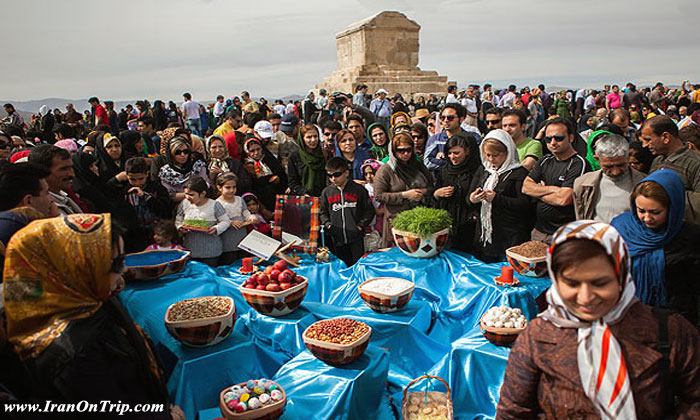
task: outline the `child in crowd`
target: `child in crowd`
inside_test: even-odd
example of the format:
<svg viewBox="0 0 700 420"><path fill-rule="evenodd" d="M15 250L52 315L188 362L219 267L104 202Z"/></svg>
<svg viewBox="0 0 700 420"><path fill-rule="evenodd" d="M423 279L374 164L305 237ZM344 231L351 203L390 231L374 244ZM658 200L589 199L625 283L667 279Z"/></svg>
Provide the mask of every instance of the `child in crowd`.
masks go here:
<svg viewBox="0 0 700 420"><path fill-rule="evenodd" d="M365 238L365 252L376 251L379 247L381 243L381 234L383 230L385 207L375 199L374 194L374 186L373 188L374 177L377 171L382 165L382 163L374 159L368 159L363 162L361 167L364 178L366 182L364 186L368 193L376 212L376 216L370 226L372 230Z"/></svg>
<svg viewBox="0 0 700 420"><path fill-rule="evenodd" d="M160 220L153 226L153 237L154 243L148 246L145 250L172 250L174 249L181 250L185 249L180 245L178 244L179 240L178 232L173 221L171 220Z"/></svg>
<svg viewBox="0 0 700 420"><path fill-rule="evenodd" d="M149 179L150 165L147 159L139 157L132 157L125 162L125 170L128 182L124 189L124 198L134 211L136 219L136 226L128 231L133 250L139 250L144 248L152 236L153 228L157 221L171 216L171 201L168 193L162 185Z"/></svg>
<svg viewBox="0 0 700 420"><path fill-rule="evenodd" d="M223 206L218 202L207 198L208 185L203 178L196 176L188 180L184 186L185 199L178 206L175 224L177 228L184 236L184 245L191 253L192 259L215 267L222 252L222 242L220 237L231 225L230 221Z"/></svg>
<svg viewBox="0 0 700 420"><path fill-rule="evenodd" d="M363 233L370 224L375 216L375 211L367 191L363 186L355 182L348 182L349 176L349 162L340 157L333 157L326 164L327 175L332 184L324 188L320 197L320 221L325 229L326 238L332 239L326 242L332 253L343 260L348 267L354 264L364 253Z"/></svg>
<svg viewBox="0 0 700 420"><path fill-rule="evenodd" d="M258 220L256 216L251 215L246 204L243 199L235 194L237 190L238 177L231 172L225 172L218 175L216 179L216 186L220 195L217 201L223 206L230 221L230 228L225 231L221 237L223 243L222 254L219 261L219 265L228 265L233 263L236 259L240 258L240 252L238 245L248 232L246 227L252 224Z"/></svg>
<svg viewBox="0 0 700 420"><path fill-rule="evenodd" d="M248 232L255 230L259 231L259 232L269 236L271 233L271 226L268 220L272 216L271 212L265 210L261 205L257 197L251 193L245 193L242 197L245 202L250 214L254 216L256 220L253 224L248 226ZM269 213L268 217L265 217L265 213Z"/></svg>

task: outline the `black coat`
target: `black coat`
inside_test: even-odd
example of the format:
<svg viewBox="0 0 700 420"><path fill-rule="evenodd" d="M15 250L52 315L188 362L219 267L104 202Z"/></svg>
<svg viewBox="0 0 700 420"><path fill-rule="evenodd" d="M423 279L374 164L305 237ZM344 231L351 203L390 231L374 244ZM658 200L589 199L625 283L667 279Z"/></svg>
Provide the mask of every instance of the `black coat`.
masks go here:
<svg viewBox="0 0 700 420"><path fill-rule="evenodd" d="M438 171L434 189L429 190L430 200L436 208L447 210L453 218L452 244L452 248L464 251L470 252L475 230L476 214L473 208L469 205L468 196L474 175L473 171L466 171L457 176L451 175L447 172L447 165ZM433 194L435 190L448 186L454 186L455 190L450 197L435 198Z"/></svg>
<svg viewBox="0 0 700 420"><path fill-rule="evenodd" d="M505 261L505 250L510 247L518 245L529 240L534 223L534 206L530 197L522 193L522 186L524 179L528 176L528 172L523 166L501 174L494 190L496 194L492 203L492 242L485 247L481 241L480 203L472 206L476 213L478 221L474 238L475 255L486 262ZM469 190L469 194L478 188L483 187L490 174L482 167L477 173Z"/></svg>
<svg viewBox="0 0 700 420"><path fill-rule="evenodd" d="M683 227L670 243L664 247L665 265L665 276L670 308L678 312L700 329L700 226L689 222L683 222Z"/></svg>
<svg viewBox="0 0 700 420"><path fill-rule="evenodd" d="M308 191L304 188L302 178L302 172L304 168L304 164L301 158L299 150L295 150L289 157L287 163L287 170L289 187L291 191L291 194L300 196L307 194L311 196L317 197L321 196L322 188L318 191ZM324 183L324 187L329 184L327 178Z"/></svg>

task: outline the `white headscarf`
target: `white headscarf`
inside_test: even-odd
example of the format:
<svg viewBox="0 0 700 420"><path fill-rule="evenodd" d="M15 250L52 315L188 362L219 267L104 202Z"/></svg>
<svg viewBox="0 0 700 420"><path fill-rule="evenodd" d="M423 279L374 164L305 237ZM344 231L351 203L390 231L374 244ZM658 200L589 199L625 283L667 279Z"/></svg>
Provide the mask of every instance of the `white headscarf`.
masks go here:
<svg viewBox="0 0 700 420"><path fill-rule="evenodd" d="M482 164L489 175L483 186L483 190L494 190L499 180L500 175L521 166L515 143L507 132L501 129L496 129L489 132L485 137L481 144L480 153ZM507 149L507 157L503 164L497 169L492 166L485 157L484 145L487 139L493 139L502 143ZM481 204L480 216L482 229L480 241L484 244L491 243L493 227L492 218L492 202L485 200Z"/></svg>
<svg viewBox="0 0 700 420"><path fill-rule="evenodd" d="M547 256L547 262L552 285L547 293L548 309L539 316L559 328L578 328L578 342L577 361L582 385L585 393L595 406L603 420L623 419L628 420L636 420L635 405L626 364L619 343L612 334L608 326L621 321L630 307L638 301L635 295L635 285L630 274L630 260L626 245L622 237L615 228L607 224L588 220L580 220L563 225L554 235ZM619 277L621 293L618 303L603 317L593 322L581 321L564 302L559 293L555 274L552 270L552 253L557 246L568 240L576 238L592 240L602 245L616 264L616 273Z"/></svg>
<svg viewBox="0 0 700 420"><path fill-rule="evenodd" d="M48 114L49 110L48 106L46 105L42 105L40 108L39 112L41 116L44 116Z"/></svg>

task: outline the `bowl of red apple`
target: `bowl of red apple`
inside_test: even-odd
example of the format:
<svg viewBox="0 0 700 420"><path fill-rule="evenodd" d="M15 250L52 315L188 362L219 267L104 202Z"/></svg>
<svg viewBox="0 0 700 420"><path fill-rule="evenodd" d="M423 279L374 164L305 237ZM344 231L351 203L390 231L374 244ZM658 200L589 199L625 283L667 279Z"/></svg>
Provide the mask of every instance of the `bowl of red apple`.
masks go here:
<svg viewBox="0 0 700 420"><path fill-rule="evenodd" d="M306 294L309 280L302 276L297 275L293 270L289 269L285 261L280 260L271 266L266 267L264 271L253 272L246 281L241 285L240 290L247 303L254 309L263 315L274 316L282 316L290 313L300 306Z"/></svg>

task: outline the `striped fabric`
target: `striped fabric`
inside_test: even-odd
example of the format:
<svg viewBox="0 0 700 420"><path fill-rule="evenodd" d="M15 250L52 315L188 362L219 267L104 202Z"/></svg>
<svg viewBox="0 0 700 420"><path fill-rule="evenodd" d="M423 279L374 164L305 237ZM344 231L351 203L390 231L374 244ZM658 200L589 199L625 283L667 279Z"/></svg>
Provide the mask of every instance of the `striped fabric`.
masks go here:
<svg viewBox="0 0 700 420"><path fill-rule="evenodd" d="M630 260L625 242L615 228L610 225L589 220L580 220L563 225L554 235L547 257L547 262L552 285L547 293L548 309L541 314L542 318L561 328L578 328L578 343L577 360L582 384L586 394L596 407L602 420L617 419L636 420L635 405L625 362L620 346L608 326L622 320L628 308L637 302L634 283L630 274ZM559 293L551 265L552 252L561 243L574 238L588 239L600 243L616 263L616 269L622 289L619 302L602 318L591 323L579 320L564 302Z"/></svg>
<svg viewBox="0 0 700 420"><path fill-rule="evenodd" d="M311 222L309 235L309 239L305 242L303 246L293 246L292 249L298 252L302 252L312 254L316 253L320 234L320 202L318 197L304 196L277 195L274 216L274 225L272 234L273 238L281 240L283 228L283 219L284 209L285 205L311 205Z"/></svg>

